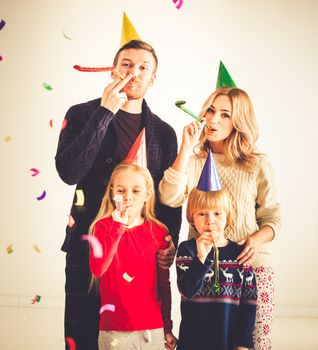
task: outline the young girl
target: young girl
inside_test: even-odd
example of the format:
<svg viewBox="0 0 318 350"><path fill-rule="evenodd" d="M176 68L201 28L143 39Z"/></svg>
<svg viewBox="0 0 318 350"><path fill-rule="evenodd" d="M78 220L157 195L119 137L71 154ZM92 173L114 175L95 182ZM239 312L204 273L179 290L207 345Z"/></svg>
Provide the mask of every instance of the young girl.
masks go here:
<svg viewBox="0 0 318 350"><path fill-rule="evenodd" d="M280 206L277 202L271 165L265 156L256 151L255 145L258 135L257 127L252 104L246 92L237 88L220 88L211 94L204 104L200 116L203 120L203 124L196 121L184 127L182 143L179 153L172 167L166 170L159 186L161 202L174 207L182 204L191 190L196 185L209 149L213 152L213 157L223 184L229 192L234 212L232 224L227 227L225 232L227 238L239 244L246 244L243 250L238 257L240 264L248 264L252 263L255 270L259 294L254 335L254 348L263 350L271 349L270 333L272 321L274 287L273 272L270 260L270 244L280 226ZM190 238L196 233L190 230ZM195 154L191 154L196 145ZM206 122L209 128L205 127Z"/></svg>
<svg viewBox="0 0 318 350"><path fill-rule="evenodd" d="M253 347L252 335L255 321L257 292L255 276L252 267L244 267L237 262L236 257L244 249L224 237L224 229L231 221L230 198L225 190L206 192L193 188L189 196L187 210L187 218L190 224L194 226L197 233L197 238L182 242L179 247L176 258L178 281L178 287L182 295L181 302L181 320L178 345L177 350L211 349L224 350L246 350ZM217 293L214 288L215 277L220 270L219 281L220 289ZM213 253L213 244L217 247L219 253L217 266Z"/></svg>
<svg viewBox="0 0 318 350"><path fill-rule="evenodd" d="M159 248L165 247L167 243L164 238L167 234L167 228L154 217L154 187L152 178L148 170L133 164L120 163L114 170L109 182L98 214L91 226L92 233L101 245L102 253L96 254L92 248L90 255L90 265L92 274L100 279L100 290L101 300L99 346L100 350L112 349L115 345L117 350L144 349L164 349L164 337L167 349L175 349L175 339L171 333L172 323L170 319L171 303L171 295L169 279L169 270L159 268L156 263L156 253Z"/></svg>

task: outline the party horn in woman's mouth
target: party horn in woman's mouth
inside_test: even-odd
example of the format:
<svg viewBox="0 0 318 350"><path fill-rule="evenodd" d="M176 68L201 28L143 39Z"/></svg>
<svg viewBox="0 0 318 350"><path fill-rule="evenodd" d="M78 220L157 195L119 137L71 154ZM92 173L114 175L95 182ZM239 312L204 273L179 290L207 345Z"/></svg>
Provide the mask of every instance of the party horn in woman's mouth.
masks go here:
<svg viewBox="0 0 318 350"><path fill-rule="evenodd" d="M187 101L181 100L180 101L176 101L175 104L176 106L200 122L202 122L202 119L193 113L188 109L184 106L186 102ZM209 127L206 123L203 125L209 129Z"/></svg>

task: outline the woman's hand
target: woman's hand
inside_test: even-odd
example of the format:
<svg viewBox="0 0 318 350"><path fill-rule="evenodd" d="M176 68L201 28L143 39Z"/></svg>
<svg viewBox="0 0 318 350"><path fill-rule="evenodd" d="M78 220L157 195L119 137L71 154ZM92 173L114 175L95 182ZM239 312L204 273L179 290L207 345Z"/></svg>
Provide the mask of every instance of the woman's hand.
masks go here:
<svg viewBox="0 0 318 350"><path fill-rule="evenodd" d="M203 118L201 122L197 121L195 121L188 125L184 127L183 132L182 139L182 143L181 147L187 148L188 150L192 152L193 148L199 143L199 139L205 124L205 118Z"/></svg>
<svg viewBox="0 0 318 350"><path fill-rule="evenodd" d="M245 245L245 247L242 251L237 258L239 264L246 265L250 265L256 258L260 250L261 245L265 243L270 242L274 237L274 233L272 228L268 225L264 225L257 231L251 235L240 241L236 243L239 245Z"/></svg>
<svg viewBox="0 0 318 350"><path fill-rule="evenodd" d="M176 347L178 339L171 333L166 333L165 336L165 348L169 350L173 350Z"/></svg>
<svg viewBox="0 0 318 350"><path fill-rule="evenodd" d="M207 256L211 250L214 242L212 232L205 232L201 234L200 235L196 240L197 252L197 256L199 260L203 263L205 262Z"/></svg>
<svg viewBox="0 0 318 350"><path fill-rule="evenodd" d="M244 245L245 243L245 247L243 250L239 255L237 258L239 264L244 265L250 265L256 258L259 252L260 244L256 238L255 240L254 234L236 243L239 245Z"/></svg>

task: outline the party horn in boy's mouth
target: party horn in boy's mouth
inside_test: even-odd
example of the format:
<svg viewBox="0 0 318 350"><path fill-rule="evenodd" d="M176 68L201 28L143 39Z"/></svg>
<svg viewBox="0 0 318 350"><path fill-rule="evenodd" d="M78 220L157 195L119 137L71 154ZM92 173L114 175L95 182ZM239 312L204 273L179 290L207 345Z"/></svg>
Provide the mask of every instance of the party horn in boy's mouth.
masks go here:
<svg viewBox="0 0 318 350"><path fill-rule="evenodd" d="M175 104L176 106L200 122L202 122L202 119L193 113L188 109L184 106L186 102L187 101L181 100L180 101L176 101ZM203 125L209 129L208 125L206 123Z"/></svg>

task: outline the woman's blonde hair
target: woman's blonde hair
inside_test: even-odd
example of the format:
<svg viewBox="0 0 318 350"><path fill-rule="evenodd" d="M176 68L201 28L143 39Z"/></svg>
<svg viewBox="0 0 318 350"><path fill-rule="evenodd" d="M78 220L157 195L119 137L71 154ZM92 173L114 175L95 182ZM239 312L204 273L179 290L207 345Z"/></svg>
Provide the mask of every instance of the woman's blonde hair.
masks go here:
<svg viewBox="0 0 318 350"><path fill-rule="evenodd" d="M187 219L190 224L193 224L194 220L193 219L194 212L198 210L214 210L216 209L225 211L227 217L227 221L226 226L230 225L232 222L232 207L229 195L226 189L224 189L217 191L211 191L207 192L198 190L197 188L193 188L190 193L188 197L187 207L186 214Z"/></svg>
<svg viewBox="0 0 318 350"><path fill-rule="evenodd" d="M135 172L141 175L144 179L148 195L148 199L145 203L141 213L142 217L151 222L153 222L164 228L168 231L167 227L155 217L155 212L154 208L155 204L155 196L154 183L151 175L148 169L139 166L135 164L128 163L122 162L115 167L112 173L105 191L98 214L97 215L91 224L89 228L89 234L94 234L94 227L96 222L104 218L110 217L115 209L115 205L114 201L112 197L112 189L115 178L122 172L126 171L130 171ZM90 285L90 289L96 289L97 285L97 278L92 275L92 279Z"/></svg>
<svg viewBox="0 0 318 350"><path fill-rule="evenodd" d="M230 99L232 107L232 113L231 117L233 124L233 128L232 132L224 142L225 149L223 165L230 166L237 165L242 166L245 170L252 171L253 168L260 154L256 151L255 144L258 137L258 128L251 100L246 92L238 88L228 88L219 88L210 95L204 103L199 116L204 117L207 111L211 106L216 97L222 95L226 96ZM201 157L206 157L210 146L209 142L205 139L204 130L200 137L197 154Z"/></svg>

